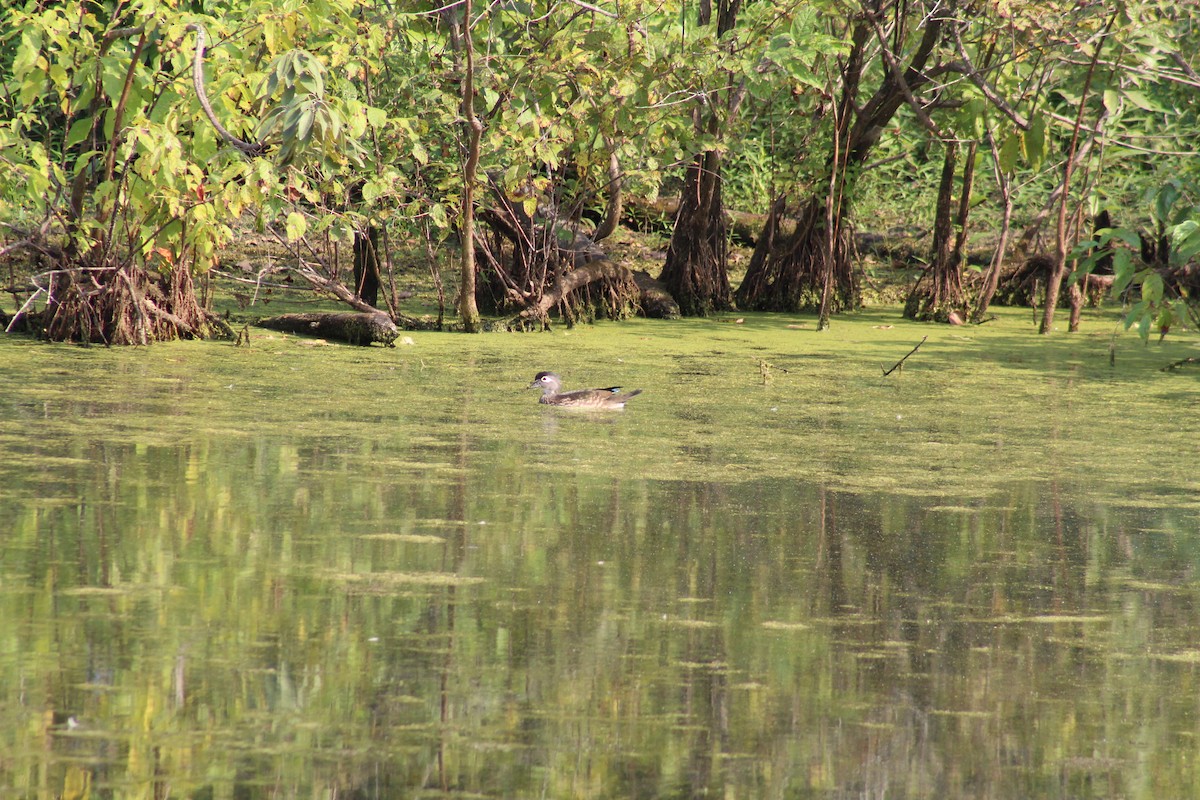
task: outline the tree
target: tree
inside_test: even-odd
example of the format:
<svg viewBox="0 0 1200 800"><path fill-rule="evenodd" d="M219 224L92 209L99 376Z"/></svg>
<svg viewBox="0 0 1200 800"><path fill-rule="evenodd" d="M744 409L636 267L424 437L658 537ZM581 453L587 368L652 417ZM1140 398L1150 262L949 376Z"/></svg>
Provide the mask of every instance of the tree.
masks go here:
<svg viewBox="0 0 1200 800"><path fill-rule="evenodd" d="M953 193L958 158L959 144L955 139L943 142L944 155L936 207L929 267L912 288L906 301L904 315L913 319L945 322L953 318L961 320L966 308L961 269L970 203L970 191L973 181L975 150L973 143L965 157L956 216L953 216Z"/></svg>
<svg viewBox="0 0 1200 800"><path fill-rule="evenodd" d="M480 157L480 143L483 127L475 112L476 97L474 79L475 73L472 8L471 0L464 0L462 29L463 53L462 111L466 138L466 143L463 173L463 198L461 240L461 259L459 309L463 327L468 332L479 332L481 322L476 302L475 229L475 202L478 166Z"/></svg>
<svg viewBox="0 0 1200 800"><path fill-rule="evenodd" d="M693 116L696 133L710 143L710 147L694 157L687 169L664 267L660 278L679 304L682 314L701 316L732 307L732 297L727 273L728 234L722 197L722 153L718 146L727 126L737 117L746 89L730 68L718 69L716 88L703 92L695 102ZM732 48L741 0L717 0L714 45L728 53ZM698 24L703 28L713 25L711 2L701 2L698 8Z"/></svg>
<svg viewBox="0 0 1200 800"><path fill-rule="evenodd" d="M850 46L826 81L825 93L830 99L831 124L824 176L814 183L818 188L800 202L795 227L787 236L765 227L761 239L773 244L756 250L736 297L740 306L751 310L818 310L821 328L827 326L830 314L859 304L858 282L851 256L848 225L858 174L895 113L906 103L917 106L917 94L933 77L927 67L943 37L945 25L953 21L953 5L899 4L877 0L865 4L852 17L844 38ZM870 73L869 55L884 51L896 58L896 66L883 69L877 90L864 102L859 100L862 82ZM778 226L777 215L769 215L767 227ZM900 62L900 53L908 51L907 63ZM875 50L875 39L882 43L882 50Z"/></svg>
<svg viewBox="0 0 1200 800"><path fill-rule="evenodd" d="M615 229L625 185L656 173L654 138L662 139L636 110L646 107L657 80L647 75L661 69L649 48L654 47L641 3L624 4L621 16L591 4L561 3L534 17L518 6L496 4L476 20L478 42L471 76L475 94L472 111L480 124L476 170L479 185L470 202L477 225L471 249L475 270L462 282L474 281L475 302L487 313L513 316L515 325L544 321L556 306L567 319L596 313L619 317L633 311L637 292L628 268L607 261L598 243ZM416 40L430 51L427 93L409 98L419 105L442 105L436 98L461 89L462 65L447 70L436 57L437 48L462 51L461 23L445 21L453 12L446 9L431 38ZM425 182L435 204L464 209L467 203L460 177L443 173ZM422 129L427 152L473 151L469 135L450 141L419 119L412 122ZM603 204L596 228L587 218ZM413 107L396 113L429 118Z"/></svg>
<svg viewBox="0 0 1200 800"><path fill-rule="evenodd" d="M140 343L181 336L204 336L224 324L198 302L192 278L206 275L234 234L233 224L246 212L293 247L328 231L349 242L357 226L344 212L349 172L362 164L356 140L364 134L371 116L350 81L331 77L357 72L357 27L350 2L331 2L299 13L256 1L230 9L220 18L177 13L155 3L127 3L111 8L71 1L57 6L13 11L12 24L21 32L13 67L21 76L17 98L0 123L5 165L25 180L3 182L6 198L37 214L6 249L22 248L37 255L42 272L24 310L48 338L111 343ZM373 311L331 275L298 258L296 270L316 286ZM257 23L207 52L219 65L216 84L206 89L204 63L210 31L219 37L237 29L243 17ZM337 198L327 213L313 212L328 198ZM46 306L35 318L31 312L40 298Z"/></svg>
<svg viewBox="0 0 1200 800"><path fill-rule="evenodd" d="M1061 285L1068 270L1067 255L1072 243L1072 235L1078 231L1077 225L1072 232L1068 211L1071 197L1071 184L1080 144L1080 137L1087 111L1087 104L1100 54L1114 23L1121 12L1116 8L1108 17L1096 37L1080 43L1080 50L1086 42L1091 52L1084 79L1082 90L1066 156L1058 206L1054 258L1050 274L1047 280L1043 315L1039 330L1043 335L1051 331ZM1072 300L1074 307L1070 327L1071 331L1077 330L1080 301L1077 287L1073 287L1075 296Z"/></svg>

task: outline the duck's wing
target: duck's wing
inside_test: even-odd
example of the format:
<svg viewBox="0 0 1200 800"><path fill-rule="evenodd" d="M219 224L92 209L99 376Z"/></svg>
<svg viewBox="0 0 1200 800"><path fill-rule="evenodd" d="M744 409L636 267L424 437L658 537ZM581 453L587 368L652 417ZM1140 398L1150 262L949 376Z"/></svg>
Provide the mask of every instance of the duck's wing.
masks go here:
<svg viewBox="0 0 1200 800"><path fill-rule="evenodd" d="M571 391L557 394L556 397L559 401L584 403L591 401L600 402L610 400L614 393L611 389L584 389Z"/></svg>

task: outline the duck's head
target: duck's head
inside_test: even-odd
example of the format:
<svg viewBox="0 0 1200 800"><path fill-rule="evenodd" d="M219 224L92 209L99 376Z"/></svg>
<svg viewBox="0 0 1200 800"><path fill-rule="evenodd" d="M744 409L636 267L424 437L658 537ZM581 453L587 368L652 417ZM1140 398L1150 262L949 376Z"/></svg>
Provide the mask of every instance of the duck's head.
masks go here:
<svg viewBox="0 0 1200 800"><path fill-rule="evenodd" d="M528 388L541 388L545 394L553 394L558 393L562 385L560 377L554 373L544 371L538 373Z"/></svg>

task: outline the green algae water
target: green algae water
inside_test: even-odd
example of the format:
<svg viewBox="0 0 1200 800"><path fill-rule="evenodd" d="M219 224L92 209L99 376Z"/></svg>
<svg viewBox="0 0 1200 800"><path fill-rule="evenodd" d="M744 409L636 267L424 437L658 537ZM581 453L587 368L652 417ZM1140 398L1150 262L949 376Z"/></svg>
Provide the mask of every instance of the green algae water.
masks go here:
<svg viewBox="0 0 1200 800"><path fill-rule="evenodd" d="M819 334L811 318L776 315L680 322L641 321L522 335L417 334L397 349L340 347L262 331L249 344L183 343L110 351L0 339L0 796L23 798L392 798L1189 797L1200 790L1200 372L1157 368L1197 354L1194 339L1143 345L1102 317L1075 335L1036 336L1026 311L972 329L913 325L890 309L844 317ZM573 412L541 406L526 386L538 370L557 370L571 389L618 384L646 390L622 412ZM927 336L899 373L881 375Z"/></svg>

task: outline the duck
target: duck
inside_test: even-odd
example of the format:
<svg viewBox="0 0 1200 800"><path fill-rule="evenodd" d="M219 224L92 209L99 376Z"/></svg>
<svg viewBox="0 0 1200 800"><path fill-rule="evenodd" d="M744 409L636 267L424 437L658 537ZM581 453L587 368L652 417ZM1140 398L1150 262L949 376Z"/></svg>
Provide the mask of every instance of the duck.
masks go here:
<svg viewBox="0 0 1200 800"><path fill-rule="evenodd" d="M565 407L593 409L623 409L628 400L643 392L640 388L622 394L619 386L578 390L567 392L561 392L562 382L560 376L552 372L543 371L538 373L528 388L541 388L543 393L538 402L543 404Z"/></svg>

